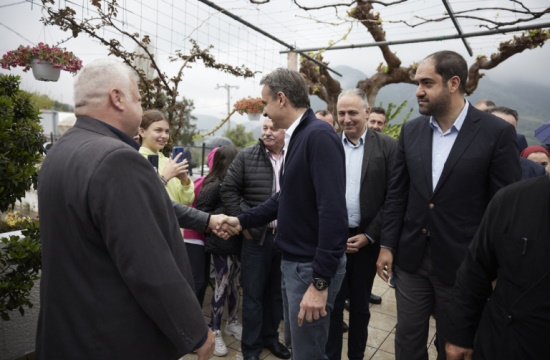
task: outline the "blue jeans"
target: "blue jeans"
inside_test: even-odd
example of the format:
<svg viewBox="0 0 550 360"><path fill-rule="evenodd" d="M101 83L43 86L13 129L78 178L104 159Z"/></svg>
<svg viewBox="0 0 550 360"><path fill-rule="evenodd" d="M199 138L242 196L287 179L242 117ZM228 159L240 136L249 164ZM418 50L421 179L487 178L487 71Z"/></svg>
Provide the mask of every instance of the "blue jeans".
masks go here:
<svg viewBox="0 0 550 360"><path fill-rule="evenodd" d="M278 330L283 314L281 287L281 252L273 247L274 241L274 235L268 230L262 246L252 240L243 239L241 262L241 283L243 290L242 319L243 330L241 347L244 357L259 356L264 346L278 341Z"/></svg>
<svg viewBox="0 0 550 360"><path fill-rule="evenodd" d="M302 263L283 260L281 261L282 279L283 305L285 329L285 342L287 346L292 349L292 356L294 360L309 360L328 359L325 352L325 348L328 337L330 320L330 314L333 308L335 299L345 275L346 263L346 257L344 254L341 259L336 273L332 279L328 291L328 295L326 309L328 313L327 315L311 322L304 321L301 327L297 324L298 315L300 308L300 303L305 293L311 284L313 272L312 267L312 263Z"/></svg>

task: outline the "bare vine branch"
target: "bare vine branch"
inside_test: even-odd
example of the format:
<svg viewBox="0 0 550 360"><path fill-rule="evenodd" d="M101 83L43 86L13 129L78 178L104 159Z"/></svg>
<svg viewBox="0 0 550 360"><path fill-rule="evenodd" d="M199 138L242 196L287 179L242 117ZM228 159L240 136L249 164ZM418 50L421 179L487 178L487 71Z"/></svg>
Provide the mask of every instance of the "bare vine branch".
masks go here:
<svg viewBox="0 0 550 360"><path fill-rule="evenodd" d="M217 62L210 52L212 45L202 50L195 41L190 39L193 46L188 54L183 54L180 49L175 51L176 56L170 57L170 61L183 61L175 77L170 77L162 71L150 47L150 40L148 34L142 37L137 33L131 33L123 29L116 18L119 10L117 0L106 2L99 0L91 0L91 4L96 8L97 16L81 19L77 18L75 10L67 6L66 8L47 6L50 4L55 5L55 0L41 0L49 16L41 18L44 24L58 26L61 30L71 32L73 39L82 33L97 40L109 50L109 54L115 55L137 72L139 79L139 87L142 94L142 107L146 109L155 108L165 112L168 121L170 125L171 138L175 138L182 128L194 129L194 125L185 124L185 117L190 115L186 109L188 105L192 106L192 102L186 99L178 100L178 88L182 81L184 69L189 68L191 63L201 61L205 67L215 69L235 76L248 78L254 76L255 72L244 66L234 66ZM109 39L100 34L100 29L110 28L128 38L143 54L127 50L117 39ZM142 59L147 60L154 71L155 77L151 79L147 77L144 70L139 67L137 63ZM105 8L101 7L106 4Z"/></svg>
<svg viewBox="0 0 550 360"><path fill-rule="evenodd" d="M479 80L485 75L479 71L492 69L512 56L521 52L527 49L532 49L543 46L546 41L550 38L550 30L542 30L538 29L523 33L521 36L514 36L513 39L501 43L499 47L498 52L494 53L488 58L485 56L478 57L474 63L469 67L468 80L466 84L466 92L468 95L474 92L478 85Z"/></svg>
<svg viewBox="0 0 550 360"><path fill-rule="evenodd" d="M383 1L369 0L355 0L348 3L342 3L328 4L315 7L309 7L299 4L298 0L294 0L294 2L300 9L308 11L311 10L318 10L328 8L349 7L356 3L359 4L377 4L385 6L389 6L397 4L406 2L408 0L398 0L387 2Z"/></svg>
<svg viewBox="0 0 550 360"><path fill-rule="evenodd" d="M467 93L471 94L477 88L479 80L484 75L479 71L493 68L512 56L525 50L543 46L548 39L550 30L535 30L525 33L501 44L497 52L491 55L489 59L481 55L469 69L469 79L467 85ZM412 83L417 67L417 62L405 67L401 65L401 61L388 45L379 45L380 49L384 58L385 62L380 64L373 75L358 82L357 87L362 89L366 92L369 103L373 104L380 89L386 85L400 83ZM481 7L455 12L456 18L471 19L480 22L480 27L497 28L535 20L550 12L550 7L539 11L534 11L518 0L509 0L513 3L519 5L518 9L506 7ZM318 10L323 8L334 7L337 12L338 7L357 5L347 12L352 21L359 21L377 42L386 42L386 34L382 24L384 23L379 14L373 11L373 4L392 5L403 1L388 2L384 3L376 1L353 1L349 3L336 2L316 7L306 7L294 0L295 4L303 10ZM338 81L332 78L328 72L324 71L307 59L302 59L300 71L309 84L311 93L317 95L327 103L329 110L334 111L337 97L341 90ZM510 21L500 21L476 15L481 11L502 11L522 16ZM389 23L403 23L410 27L414 27L426 24L430 22L440 22L450 20L450 16L444 16L431 19L416 17L423 21L416 24L411 24L404 20L394 21L385 21ZM322 62L322 57L318 57L323 51L314 56Z"/></svg>

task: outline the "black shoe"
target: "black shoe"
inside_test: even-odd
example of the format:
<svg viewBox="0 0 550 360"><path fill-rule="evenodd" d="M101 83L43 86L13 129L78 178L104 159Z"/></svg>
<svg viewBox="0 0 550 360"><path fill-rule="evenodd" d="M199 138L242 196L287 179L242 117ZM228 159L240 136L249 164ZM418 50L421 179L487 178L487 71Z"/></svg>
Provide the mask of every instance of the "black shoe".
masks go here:
<svg viewBox="0 0 550 360"><path fill-rule="evenodd" d="M343 325L343 333L347 333L349 331L349 327L344 320Z"/></svg>
<svg viewBox="0 0 550 360"><path fill-rule="evenodd" d="M370 297L369 302L373 304L381 304L382 300L383 299L379 296L375 295L371 293Z"/></svg>
<svg viewBox="0 0 550 360"><path fill-rule="evenodd" d="M350 300L348 299L346 299L344 305L345 310L350 311Z"/></svg>
<svg viewBox="0 0 550 360"><path fill-rule="evenodd" d="M280 342L276 342L271 344L266 344L264 347L266 348L275 356L282 359L290 359L291 355L289 350L282 344Z"/></svg>
<svg viewBox="0 0 550 360"><path fill-rule="evenodd" d="M243 360L259 360L259 356L247 356L243 358L245 359Z"/></svg>

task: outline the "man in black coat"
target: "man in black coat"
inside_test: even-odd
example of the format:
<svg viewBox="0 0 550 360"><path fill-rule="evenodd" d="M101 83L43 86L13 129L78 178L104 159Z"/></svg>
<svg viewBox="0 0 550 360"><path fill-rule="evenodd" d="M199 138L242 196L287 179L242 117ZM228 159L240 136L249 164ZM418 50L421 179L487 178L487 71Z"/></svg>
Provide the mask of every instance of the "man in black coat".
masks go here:
<svg viewBox="0 0 550 360"><path fill-rule="evenodd" d="M76 124L50 150L40 171L38 191L42 250L42 268L39 319L36 344L36 358L44 359L177 359L195 349L200 359L207 359L213 352L214 336L207 326L193 291L193 278L179 227L184 226L204 231L209 226L214 229L222 216L215 217L187 207L176 207L177 215L185 220L179 224L166 191L148 161L138 153L138 145L132 138L140 125L142 113L139 94L134 72L127 66L112 59L96 60L81 69L75 81L75 104Z"/></svg>
<svg viewBox="0 0 550 360"><path fill-rule="evenodd" d="M448 360L469 359L477 359L548 359L548 341L550 337L550 225L550 180L546 175L511 185L497 193L489 205L464 261L458 270L449 313L450 326L447 338L446 351ZM493 291L491 284L497 278L496 286Z"/></svg>
<svg viewBox="0 0 550 360"><path fill-rule="evenodd" d="M425 115L405 123L402 128L384 211L384 222L381 238L381 250L377 264L379 276L387 280L395 264L396 292L398 320L395 342L396 358L411 360L427 358L429 318L435 308L438 339L445 340L448 308L456 272L478 227L486 207L492 197L499 189L519 180L521 176L515 128L491 115L476 109L464 99L468 65L458 53L443 50L429 56L418 65L415 78L418 85L416 93L420 113Z"/></svg>
<svg viewBox="0 0 550 360"><path fill-rule="evenodd" d="M281 252L275 245L274 239L277 233L277 220L265 226L244 230L241 258L241 284L243 288L242 320L243 328L241 346L244 359L257 359L265 346L276 356L284 359L290 358L290 352L279 340L278 328L283 315L281 287ZM281 129L275 130L271 118L264 117L260 139L257 144L243 149L239 152L229 168L222 186L221 195L227 213L235 216L267 200L275 193L279 191L279 174L284 155L285 130Z"/></svg>

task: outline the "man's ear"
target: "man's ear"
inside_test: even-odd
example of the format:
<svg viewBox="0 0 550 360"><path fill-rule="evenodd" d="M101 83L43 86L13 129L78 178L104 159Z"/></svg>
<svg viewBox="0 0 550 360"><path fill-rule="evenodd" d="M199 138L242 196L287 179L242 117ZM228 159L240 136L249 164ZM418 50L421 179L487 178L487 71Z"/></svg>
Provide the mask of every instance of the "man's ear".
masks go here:
<svg viewBox="0 0 550 360"><path fill-rule="evenodd" d="M120 111L124 111L124 106L122 100L123 94L117 89L111 89L109 93L109 100L113 107Z"/></svg>
<svg viewBox="0 0 550 360"><path fill-rule="evenodd" d="M277 95L277 100L279 104L280 107L284 106L284 105L288 100L286 98L285 94L282 92L278 92Z"/></svg>
<svg viewBox="0 0 550 360"><path fill-rule="evenodd" d="M461 82L459 77L455 75L448 80L449 91L452 93L453 93L459 90L460 82Z"/></svg>

